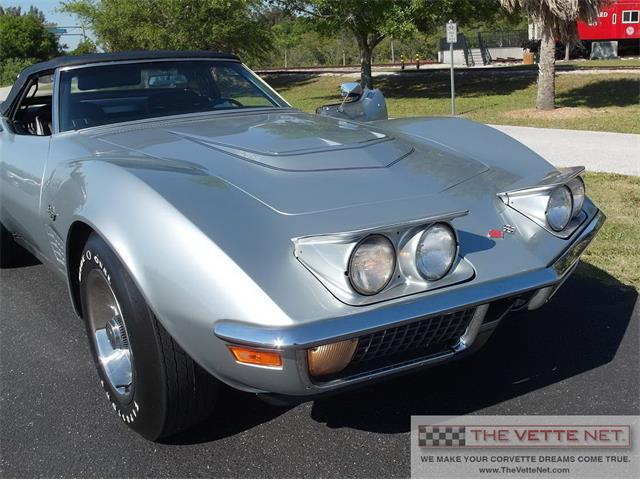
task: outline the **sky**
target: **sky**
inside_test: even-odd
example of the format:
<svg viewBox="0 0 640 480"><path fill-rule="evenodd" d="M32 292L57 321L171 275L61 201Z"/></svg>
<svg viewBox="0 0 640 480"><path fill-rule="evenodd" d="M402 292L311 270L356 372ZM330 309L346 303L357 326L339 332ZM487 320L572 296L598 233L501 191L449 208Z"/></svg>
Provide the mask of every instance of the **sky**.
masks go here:
<svg viewBox="0 0 640 480"><path fill-rule="evenodd" d="M5 7L17 6L21 7L23 11L28 11L30 6L34 6L41 10L45 15L47 22L55 23L62 27L67 26L77 26L79 24L75 16L64 13L60 13L56 11L60 4L60 0L0 0L0 6ZM81 36L66 35L62 35L60 39L60 44L66 44L70 49L74 49L82 38Z"/></svg>

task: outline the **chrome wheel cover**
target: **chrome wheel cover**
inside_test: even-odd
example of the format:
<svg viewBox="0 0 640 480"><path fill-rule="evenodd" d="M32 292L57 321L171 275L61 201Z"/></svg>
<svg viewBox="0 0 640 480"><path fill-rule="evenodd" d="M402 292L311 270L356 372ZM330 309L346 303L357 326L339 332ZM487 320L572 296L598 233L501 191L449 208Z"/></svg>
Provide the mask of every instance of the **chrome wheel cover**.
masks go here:
<svg viewBox="0 0 640 480"><path fill-rule="evenodd" d="M130 401L133 391L133 354L130 347L129 338L121 310L113 290L100 270L94 269L89 272L86 280L87 304L87 313L91 336L100 365L106 378L119 401L126 403Z"/></svg>

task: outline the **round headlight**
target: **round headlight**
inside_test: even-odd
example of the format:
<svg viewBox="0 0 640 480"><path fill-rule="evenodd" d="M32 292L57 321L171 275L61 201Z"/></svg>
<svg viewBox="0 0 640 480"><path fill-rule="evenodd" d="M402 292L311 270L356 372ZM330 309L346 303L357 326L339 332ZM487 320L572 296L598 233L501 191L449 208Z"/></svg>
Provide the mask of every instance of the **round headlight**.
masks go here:
<svg viewBox="0 0 640 480"><path fill-rule="evenodd" d="M416 266L419 272L426 280L433 281L437 280L445 276L452 266L455 259L457 248L457 242L455 234L451 227L443 223L435 223L424 231L418 243L416 254Z"/></svg>
<svg viewBox="0 0 640 480"><path fill-rule="evenodd" d="M575 217L582 209L584 203L585 195L585 185L583 179L580 177L576 177L568 182L567 186L571 191L573 199L573 204L572 217Z"/></svg>
<svg viewBox="0 0 640 480"><path fill-rule="evenodd" d="M394 273L396 264L396 257L395 250L390 240L383 235L375 234L367 237L360 242L354 249L350 257L348 273L351 284L355 291L363 295L373 295L378 293L384 289L390 281Z"/></svg>
<svg viewBox="0 0 640 480"><path fill-rule="evenodd" d="M548 200L546 212L546 218L549 225L554 231L561 231L565 229L572 217L573 205L573 201L571 192L567 186L562 186L554 189L551 193Z"/></svg>

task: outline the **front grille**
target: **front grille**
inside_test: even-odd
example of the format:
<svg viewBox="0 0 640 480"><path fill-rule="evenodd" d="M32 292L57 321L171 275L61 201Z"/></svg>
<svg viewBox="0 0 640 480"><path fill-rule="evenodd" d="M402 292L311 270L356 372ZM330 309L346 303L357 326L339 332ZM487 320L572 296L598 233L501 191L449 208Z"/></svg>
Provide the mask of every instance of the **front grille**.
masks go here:
<svg viewBox="0 0 640 480"><path fill-rule="evenodd" d="M376 332L360 337L358 345L351 363L354 364L413 350L428 350L434 346L454 346L467 328L473 316L475 309L469 309L435 317L424 319L405 325Z"/></svg>
<svg viewBox="0 0 640 480"><path fill-rule="evenodd" d="M322 380L328 380L339 377L343 378L379 368L389 366L409 360L435 354L449 350L455 346L468 327L475 312L475 308L468 309L418 320L404 325L374 332L360 337L352 361L346 369L333 376L323 377Z"/></svg>

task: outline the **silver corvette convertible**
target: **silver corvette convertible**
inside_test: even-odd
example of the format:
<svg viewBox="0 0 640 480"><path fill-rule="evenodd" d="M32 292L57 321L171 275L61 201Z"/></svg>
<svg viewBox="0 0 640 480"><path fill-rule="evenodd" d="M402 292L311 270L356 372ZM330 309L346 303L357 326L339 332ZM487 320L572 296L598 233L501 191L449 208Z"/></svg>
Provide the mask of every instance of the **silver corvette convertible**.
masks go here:
<svg viewBox="0 0 640 480"><path fill-rule="evenodd" d="M453 360L478 349L510 310L541 308L573 271L581 255L606 218L586 195L580 167L557 169L526 147L492 128L462 118L434 117L387 119L383 95L352 84L343 87L344 100L310 115L296 110L234 56L207 52L129 52L59 58L24 69L0 109L1 261L6 266L23 246L67 280L71 303L85 323L94 360L111 408L128 426L148 438L157 439L184 430L211 413L220 381L274 401L299 401Z"/></svg>

